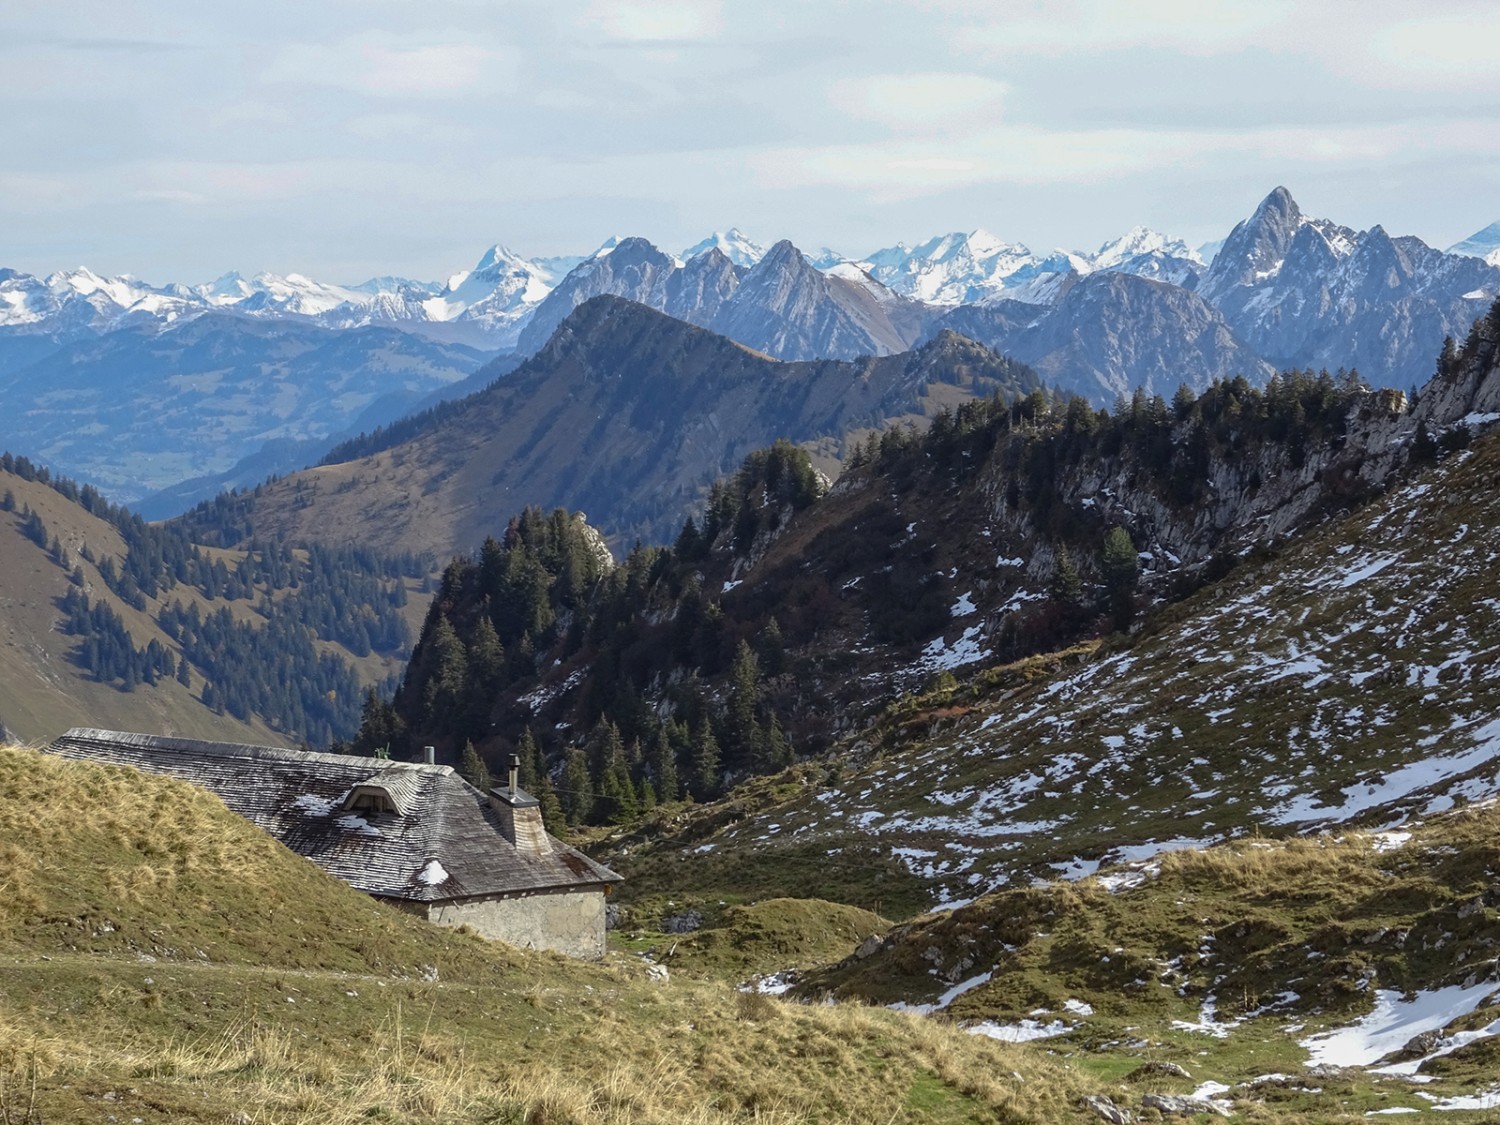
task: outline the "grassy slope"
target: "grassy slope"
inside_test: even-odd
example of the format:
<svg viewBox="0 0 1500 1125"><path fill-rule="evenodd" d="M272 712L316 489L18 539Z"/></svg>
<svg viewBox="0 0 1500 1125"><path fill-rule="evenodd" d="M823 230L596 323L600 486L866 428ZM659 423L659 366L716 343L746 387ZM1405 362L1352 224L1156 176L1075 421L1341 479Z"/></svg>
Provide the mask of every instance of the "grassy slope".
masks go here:
<svg viewBox="0 0 1500 1125"><path fill-rule="evenodd" d="M1103 861L1255 831L1276 835L1325 823L1386 821L1496 792L1500 744L1492 719L1500 710L1500 609L1490 565L1500 548L1500 436L1490 436L1415 482L1264 562L1245 564L1225 581L1168 610L1131 643L1078 650L981 673L969 687L895 705L875 728L849 740L837 769L759 784L735 813L699 812L632 852L647 877L636 890L692 885L709 896L748 869L767 882L796 878L800 894L839 899L846 881L837 863L856 859L872 872L871 853L900 861L907 882L892 874L886 885L952 900L1058 873L1086 874ZM871 907L869 886L850 900ZM889 896L882 913L900 917Z"/></svg>
<svg viewBox="0 0 1500 1125"><path fill-rule="evenodd" d="M785 1005L711 979L651 982L640 959L619 953L600 966L511 950L466 934L441 930L374 904L267 839L206 795L180 783L10 748L0 751L0 1103L11 1121L129 1119L153 1122L293 1121L664 1122L911 1120L958 1122L1083 1121L1075 1097L1102 1084L1036 1052L965 1035L941 1024L879 1009ZM26 1117L33 1080L38 1118Z"/></svg>
<svg viewBox="0 0 1500 1125"><path fill-rule="evenodd" d="M97 567L78 556L85 543L98 561L123 558L123 544L113 527L83 510L47 486L0 472L0 489L15 493L17 512L0 512L0 721L18 738L50 737L76 725L169 731L190 737L229 738L245 741L275 741L271 731L260 724L242 724L229 715L219 716L197 702L201 676L191 693L173 680L125 694L115 686L95 682L69 656L77 641L56 629L60 614L58 602L69 587L69 575L42 549L20 534L20 509L26 504L39 513L50 534L58 538L74 563L83 568L90 598L107 601L120 615L138 648L155 638L177 651L149 616L156 606L148 600L148 613L140 613L116 598L100 578Z"/></svg>
<svg viewBox="0 0 1500 1125"><path fill-rule="evenodd" d="M957 910L896 928L876 954L814 975L800 986L806 995L933 1001L957 982L992 974L951 1001L946 1016L957 1021L1060 1018L1074 1030L1053 1044L1088 1055L1098 1073L1124 1073L1146 1058L1184 1064L1196 1078L1238 1084L1269 1073L1300 1074L1308 1059L1296 1040L1369 1012L1378 988L1402 993L1489 981L1492 994L1449 1030L1484 1026L1500 1016L1500 984L1495 957L1500 915L1494 881L1500 866L1500 807L1492 805L1439 816L1410 829L1412 836L1355 833L1282 841L1248 839L1205 851L1174 852L1125 872L1131 879L1113 893L1097 879L1004 891ZM1280 1102L1317 1118L1392 1106L1426 1107L1407 1080L1352 1071L1314 1076L1269 1089ZM1435 1096L1468 1095L1495 1082L1496 1040L1484 1040L1423 1065L1420 1072L1440 1079L1422 1090ZM1243 1018L1222 1037L1174 1025L1203 1023L1206 1008L1220 1024ZM1070 999L1094 1008L1087 1018L1067 1012Z"/></svg>
<svg viewBox="0 0 1500 1125"><path fill-rule="evenodd" d="M89 598L107 602L120 615L138 649L155 639L175 654L179 648L155 624L162 600L148 599L145 612L135 610L114 595L100 578L97 563L112 556L118 565L125 549L115 529L43 484L0 472L0 490L14 492L17 512L0 512L0 721L16 738L45 739L76 725L139 730L261 743L285 740L258 719L244 724L229 715L218 715L201 705L202 675L194 673L191 691L171 679L127 693L112 685L96 683L69 657L77 641L56 629L60 614L57 603L69 587L69 575L42 549L20 534L20 509L29 504L83 572ZM248 601L209 602L198 590L180 586L163 593L164 602L197 603L207 614L226 604L237 618L259 620ZM384 679L397 665L376 653L353 664L366 683ZM419 632L428 599L413 582L406 611L414 637ZM236 566L241 552L209 549L208 555ZM97 562L91 564L79 555L85 543ZM321 644L325 649L349 656L337 646Z"/></svg>

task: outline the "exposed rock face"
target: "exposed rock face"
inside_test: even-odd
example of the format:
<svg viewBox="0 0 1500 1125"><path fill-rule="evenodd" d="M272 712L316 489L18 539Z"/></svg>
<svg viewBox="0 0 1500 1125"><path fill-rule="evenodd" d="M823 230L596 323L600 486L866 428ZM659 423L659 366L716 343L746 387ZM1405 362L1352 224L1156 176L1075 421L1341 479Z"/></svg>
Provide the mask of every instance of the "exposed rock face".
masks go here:
<svg viewBox="0 0 1500 1125"><path fill-rule="evenodd" d="M1500 269L1474 257L1443 253L1412 237L1393 238L1379 226L1363 233L1303 214L1285 188L1276 188L1250 217L1236 226L1196 290L1222 313L1231 328L1250 348L1279 366L1354 368L1375 385L1407 387L1420 384L1431 374L1431 360L1446 334L1461 339L1500 292Z"/></svg>
<svg viewBox="0 0 1500 1125"><path fill-rule="evenodd" d="M904 350L919 334L921 316L906 313L910 305L868 277L865 283L824 274L813 268L789 241L779 241L745 277L741 286L712 324L713 330L783 359L809 359L825 356L887 355Z"/></svg>
<svg viewBox="0 0 1500 1125"><path fill-rule="evenodd" d="M625 238L608 253L590 258L576 266L540 304L518 339L518 350L527 354L539 351L572 311L593 297L609 294L622 297L665 311L668 303L668 282L680 267L676 260L641 237Z"/></svg>
<svg viewBox="0 0 1500 1125"><path fill-rule="evenodd" d="M932 312L925 306L901 297L851 266L852 277L820 272L788 241L779 242L746 271L714 247L682 264L641 238L629 238L608 254L580 263L541 304L518 340L521 352L538 352L572 309L592 297L607 294L621 296L785 360L886 355L906 350L919 336Z"/></svg>
<svg viewBox="0 0 1500 1125"><path fill-rule="evenodd" d="M1275 370L1238 339L1214 307L1182 287L1118 272L1102 272L1076 279L1050 308L1007 301L989 305L956 309L935 323L961 332L1033 366L1048 383L1105 405L1136 387L1168 396L1181 384L1200 391L1212 381L1242 375L1255 384L1263 383Z"/></svg>

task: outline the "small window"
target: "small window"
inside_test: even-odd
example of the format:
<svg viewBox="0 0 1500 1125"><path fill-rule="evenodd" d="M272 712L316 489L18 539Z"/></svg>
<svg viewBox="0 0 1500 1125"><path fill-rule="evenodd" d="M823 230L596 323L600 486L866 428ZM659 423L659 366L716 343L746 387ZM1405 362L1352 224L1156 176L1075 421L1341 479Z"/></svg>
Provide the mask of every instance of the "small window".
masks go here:
<svg viewBox="0 0 1500 1125"><path fill-rule="evenodd" d="M351 806L353 811L362 811L378 813L395 812L395 806L386 794L380 793L364 792L355 797Z"/></svg>
<svg viewBox="0 0 1500 1125"><path fill-rule="evenodd" d="M392 794L383 786L372 784L360 784L353 787L343 801L341 807L346 811L371 814L378 813L388 813L399 814L399 809Z"/></svg>

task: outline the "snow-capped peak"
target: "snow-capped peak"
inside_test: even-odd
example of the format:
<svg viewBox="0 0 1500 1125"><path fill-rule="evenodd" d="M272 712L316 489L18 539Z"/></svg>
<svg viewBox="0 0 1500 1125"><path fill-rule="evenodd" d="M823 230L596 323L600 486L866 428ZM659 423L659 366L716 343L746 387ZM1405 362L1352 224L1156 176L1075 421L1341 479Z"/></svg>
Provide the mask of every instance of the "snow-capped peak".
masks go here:
<svg viewBox="0 0 1500 1125"><path fill-rule="evenodd" d="M1472 235L1448 248L1447 253L1481 258L1490 264L1500 266L1500 221L1496 221Z"/></svg>
<svg viewBox="0 0 1500 1125"><path fill-rule="evenodd" d="M1143 226L1138 225L1121 237L1104 243L1091 258L1092 268L1099 270L1115 268L1143 254L1159 254L1187 260L1199 265L1204 264L1197 252L1180 239L1175 239Z"/></svg>
<svg viewBox="0 0 1500 1125"><path fill-rule="evenodd" d="M497 272L517 266L530 265L525 259L514 253L502 244L495 244L486 251L470 273L475 274Z"/></svg>
<svg viewBox="0 0 1500 1125"><path fill-rule="evenodd" d="M620 236L616 235L607 238L588 258L601 258L609 255L613 250L617 248L624 239Z"/></svg>
<svg viewBox="0 0 1500 1125"><path fill-rule="evenodd" d="M981 300L1003 293L1011 276L1038 263L1037 257L1023 245L1009 243L982 229L977 229L969 233L956 232L935 236L910 249L904 243L874 252L858 265L882 284L899 293L935 304L960 304Z"/></svg>
<svg viewBox="0 0 1500 1125"><path fill-rule="evenodd" d="M725 231L717 231L682 252L680 256L683 260L691 260L713 249L719 249L734 265L748 268L759 262L766 252L766 248L748 237L735 226Z"/></svg>

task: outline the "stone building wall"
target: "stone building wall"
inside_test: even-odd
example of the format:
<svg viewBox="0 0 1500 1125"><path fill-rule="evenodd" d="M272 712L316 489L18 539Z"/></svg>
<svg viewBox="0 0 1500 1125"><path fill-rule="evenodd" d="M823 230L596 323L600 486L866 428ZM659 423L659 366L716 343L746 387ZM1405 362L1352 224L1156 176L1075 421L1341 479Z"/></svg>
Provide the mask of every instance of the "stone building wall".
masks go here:
<svg viewBox="0 0 1500 1125"><path fill-rule="evenodd" d="M483 936L522 948L554 950L570 956L593 959L601 958L605 950L605 896L600 886L508 897L450 901L427 904L426 917L435 923L456 928L467 924Z"/></svg>

